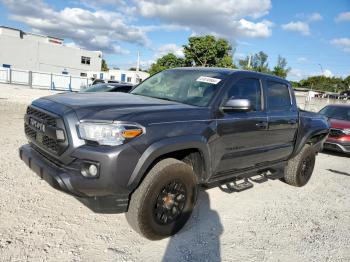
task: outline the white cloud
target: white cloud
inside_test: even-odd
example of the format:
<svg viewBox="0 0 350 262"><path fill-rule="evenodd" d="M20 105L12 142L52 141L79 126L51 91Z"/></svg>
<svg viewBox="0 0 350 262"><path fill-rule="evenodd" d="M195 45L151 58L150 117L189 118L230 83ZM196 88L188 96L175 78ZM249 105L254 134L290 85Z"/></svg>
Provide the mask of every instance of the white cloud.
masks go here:
<svg viewBox="0 0 350 262"><path fill-rule="evenodd" d="M292 22L285 24L284 24L281 26L283 30L288 31L293 31L301 33L303 35L310 35L310 29L308 24L304 22L298 21L294 22L293 20Z"/></svg>
<svg viewBox="0 0 350 262"><path fill-rule="evenodd" d="M271 35L271 29L272 23L266 20L255 22L247 20L247 17L257 19L267 14L271 7L271 0L182 0L172 1L168 0L164 1L154 0L135 0L137 12L144 17L149 18L154 18L166 23L179 26L185 28L190 28L196 35L205 34L213 34L219 36L223 36L232 39L242 36L249 37L267 37Z"/></svg>
<svg viewBox="0 0 350 262"><path fill-rule="evenodd" d="M298 81L302 79L305 79L312 76L318 76L322 75L328 77L332 77L335 75L329 69L325 69L323 72L319 71L308 72L305 70L297 68L292 68L288 74L288 78L289 80Z"/></svg>
<svg viewBox="0 0 350 262"><path fill-rule="evenodd" d="M139 27L131 25L125 22L123 15L117 12L112 12L104 10L96 10L92 11L80 8L71 8L67 7L61 10L56 11L50 6L41 0L34 0L30 1L22 0L2 0L11 13L10 18L17 21L27 24L35 32L70 39L74 41L76 45L93 50L100 50L109 53L127 54L128 51L120 47L119 43L122 41L140 44L141 45L148 45L149 41L144 31Z"/></svg>
<svg viewBox="0 0 350 262"><path fill-rule="evenodd" d="M346 21L350 21L350 12L345 12L338 14L338 15L335 19L335 21L340 22Z"/></svg>
<svg viewBox="0 0 350 262"><path fill-rule="evenodd" d="M305 57L298 57L297 60L298 63L304 64L309 62L309 59Z"/></svg>
<svg viewBox="0 0 350 262"><path fill-rule="evenodd" d="M298 68L293 68L289 71L288 75L288 79L293 80L299 81L299 80L307 78L309 76L311 76L304 71L306 70L296 69Z"/></svg>
<svg viewBox="0 0 350 262"><path fill-rule="evenodd" d="M161 57L169 53L172 53L178 57L184 57L183 47L181 47L175 44L166 44L159 47L156 52L157 52L155 56L157 58Z"/></svg>
<svg viewBox="0 0 350 262"><path fill-rule="evenodd" d="M335 38L330 41L330 43L340 48L344 51L346 52L350 52L350 38Z"/></svg>
<svg viewBox="0 0 350 262"><path fill-rule="evenodd" d="M308 17L308 21L311 22L319 21L323 20L323 18L320 13L315 12L315 13L310 14Z"/></svg>
<svg viewBox="0 0 350 262"><path fill-rule="evenodd" d="M323 76L329 77L333 77L333 73L328 69L325 69L323 72Z"/></svg>

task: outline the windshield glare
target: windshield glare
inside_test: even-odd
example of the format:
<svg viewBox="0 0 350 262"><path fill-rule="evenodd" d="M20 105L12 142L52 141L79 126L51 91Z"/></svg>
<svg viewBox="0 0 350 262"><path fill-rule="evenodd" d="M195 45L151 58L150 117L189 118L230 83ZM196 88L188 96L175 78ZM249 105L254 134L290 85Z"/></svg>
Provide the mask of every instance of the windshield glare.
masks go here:
<svg viewBox="0 0 350 262"><path fill-rule="evenodd" d="M157 98L198 106L208 106L209 102L221 85L222 81L229 73L217 72L210 72L206 70L165 70L151 77L140 84L131 92L133 94Z"/></svg>
<svg viewBox="0 0 350 262"><path fill-rule="evenodd" d="M350 108L344 107L330 106L326 106L328 107L323 108L319 113L324 115L330 118L350 121Z"/></svg>
<svg viewBox="0 0 350 262"><path fill-rule="evenodd" d="M109 91L112 87L113 89L113 86L105 84L96 84L85 90L83 91L86 92L104 92Z"/></svg>

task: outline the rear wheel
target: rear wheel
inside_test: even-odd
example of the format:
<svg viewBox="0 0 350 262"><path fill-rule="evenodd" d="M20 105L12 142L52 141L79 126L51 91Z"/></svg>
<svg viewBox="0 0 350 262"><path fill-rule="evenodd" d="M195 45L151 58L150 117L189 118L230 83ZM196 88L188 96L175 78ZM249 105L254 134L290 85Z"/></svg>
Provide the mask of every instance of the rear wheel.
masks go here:
<svg viewBox="0 0 350 262"><path fill-rule="evenodd" d="M312 146L306 144L298 154L293 158L289 160L287 165L285 169L284 178L284 182L291 185L300 187L305 185L311 177L314 168L315 162L315 158L316 154Z"/></svg>
<svg viewBox="0 0 350 262"><path fill-rule="evenodd" d="M130 200L129 209L126 215L127 220L133 229L145 237L151 240L158 240L175 234L182 228L190 217L196 201L197 191L197 181L194 172L190 166L176 159L169 158L160 161L150 170L141 184L132 195Z"/></svg>

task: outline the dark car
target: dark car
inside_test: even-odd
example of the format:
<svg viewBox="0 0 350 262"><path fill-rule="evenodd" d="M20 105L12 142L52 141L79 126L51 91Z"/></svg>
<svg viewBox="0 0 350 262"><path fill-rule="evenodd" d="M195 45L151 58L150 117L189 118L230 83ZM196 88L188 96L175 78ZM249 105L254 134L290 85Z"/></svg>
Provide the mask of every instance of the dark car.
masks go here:
<svg viewBox="0 0 350 262"><path fill-rule="evenodd" d="M92 86L82 91L85 92L121 92L128 93L133 87L134 86L130 84L118 83L103 83L99 84L93 85Z"/></svg>
<svg viewBox="0 0 350 262"><path fill-rule="evenodd" d="M331 127L329 135L326 142L324 144L324 148L327 149L345 153L350 154L350 104L345 105L329 105L323 108L319 113L328 117Z"/></svg>
<svg viewBox="0 0 350 262"><path fill-rule="evenodd" d="M92 86L93 85L95 85L103 83L121 83L120 81L114 80L106 80L100 79L97 79L93 80Z"/></svg>
<svg viewBox="0 0 350 262"><path fill-rule="evenodd" d="M28 107L25 117L25 133L29 143L19 149L20 158L38 175L55 188L74 196L94 211L102 213L125 212L128 222L135 231L152 240L168 237L179 231L190 217L196 202L198 189L217 186L233 193L253 187L253 181L283 178L284 182L297 187L304 186L310 180L314 167L316 154L320 151L328 134L329 126L326 117L315 113L299 111L292 87L288 81L274 76L253 72L216 68L181 68L162 71L142 82L129 93L73 93L48 96L36 100Z"/></svg>

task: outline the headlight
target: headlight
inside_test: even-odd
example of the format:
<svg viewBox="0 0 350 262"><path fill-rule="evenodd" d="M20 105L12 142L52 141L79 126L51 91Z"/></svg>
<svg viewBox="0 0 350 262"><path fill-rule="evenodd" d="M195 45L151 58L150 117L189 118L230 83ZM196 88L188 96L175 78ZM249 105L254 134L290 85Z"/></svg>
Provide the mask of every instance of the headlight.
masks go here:
<svg viewBox="0 0 350 262"><path fill-rule="evenodd" d="M347 135L350 135L350 129L343 129L343 133Z"/></svg>
<svg viewBox="0 0 350 262"><path fill-rule="evenodd" d="M101 145L105 145L114 146L123 144L125 140L128 140L134 138L143 134L145 129L141 126L136 124L114 123L103 123L85 122L81 122L78 127L80 138L91 141L95 141Z"/></svg>

